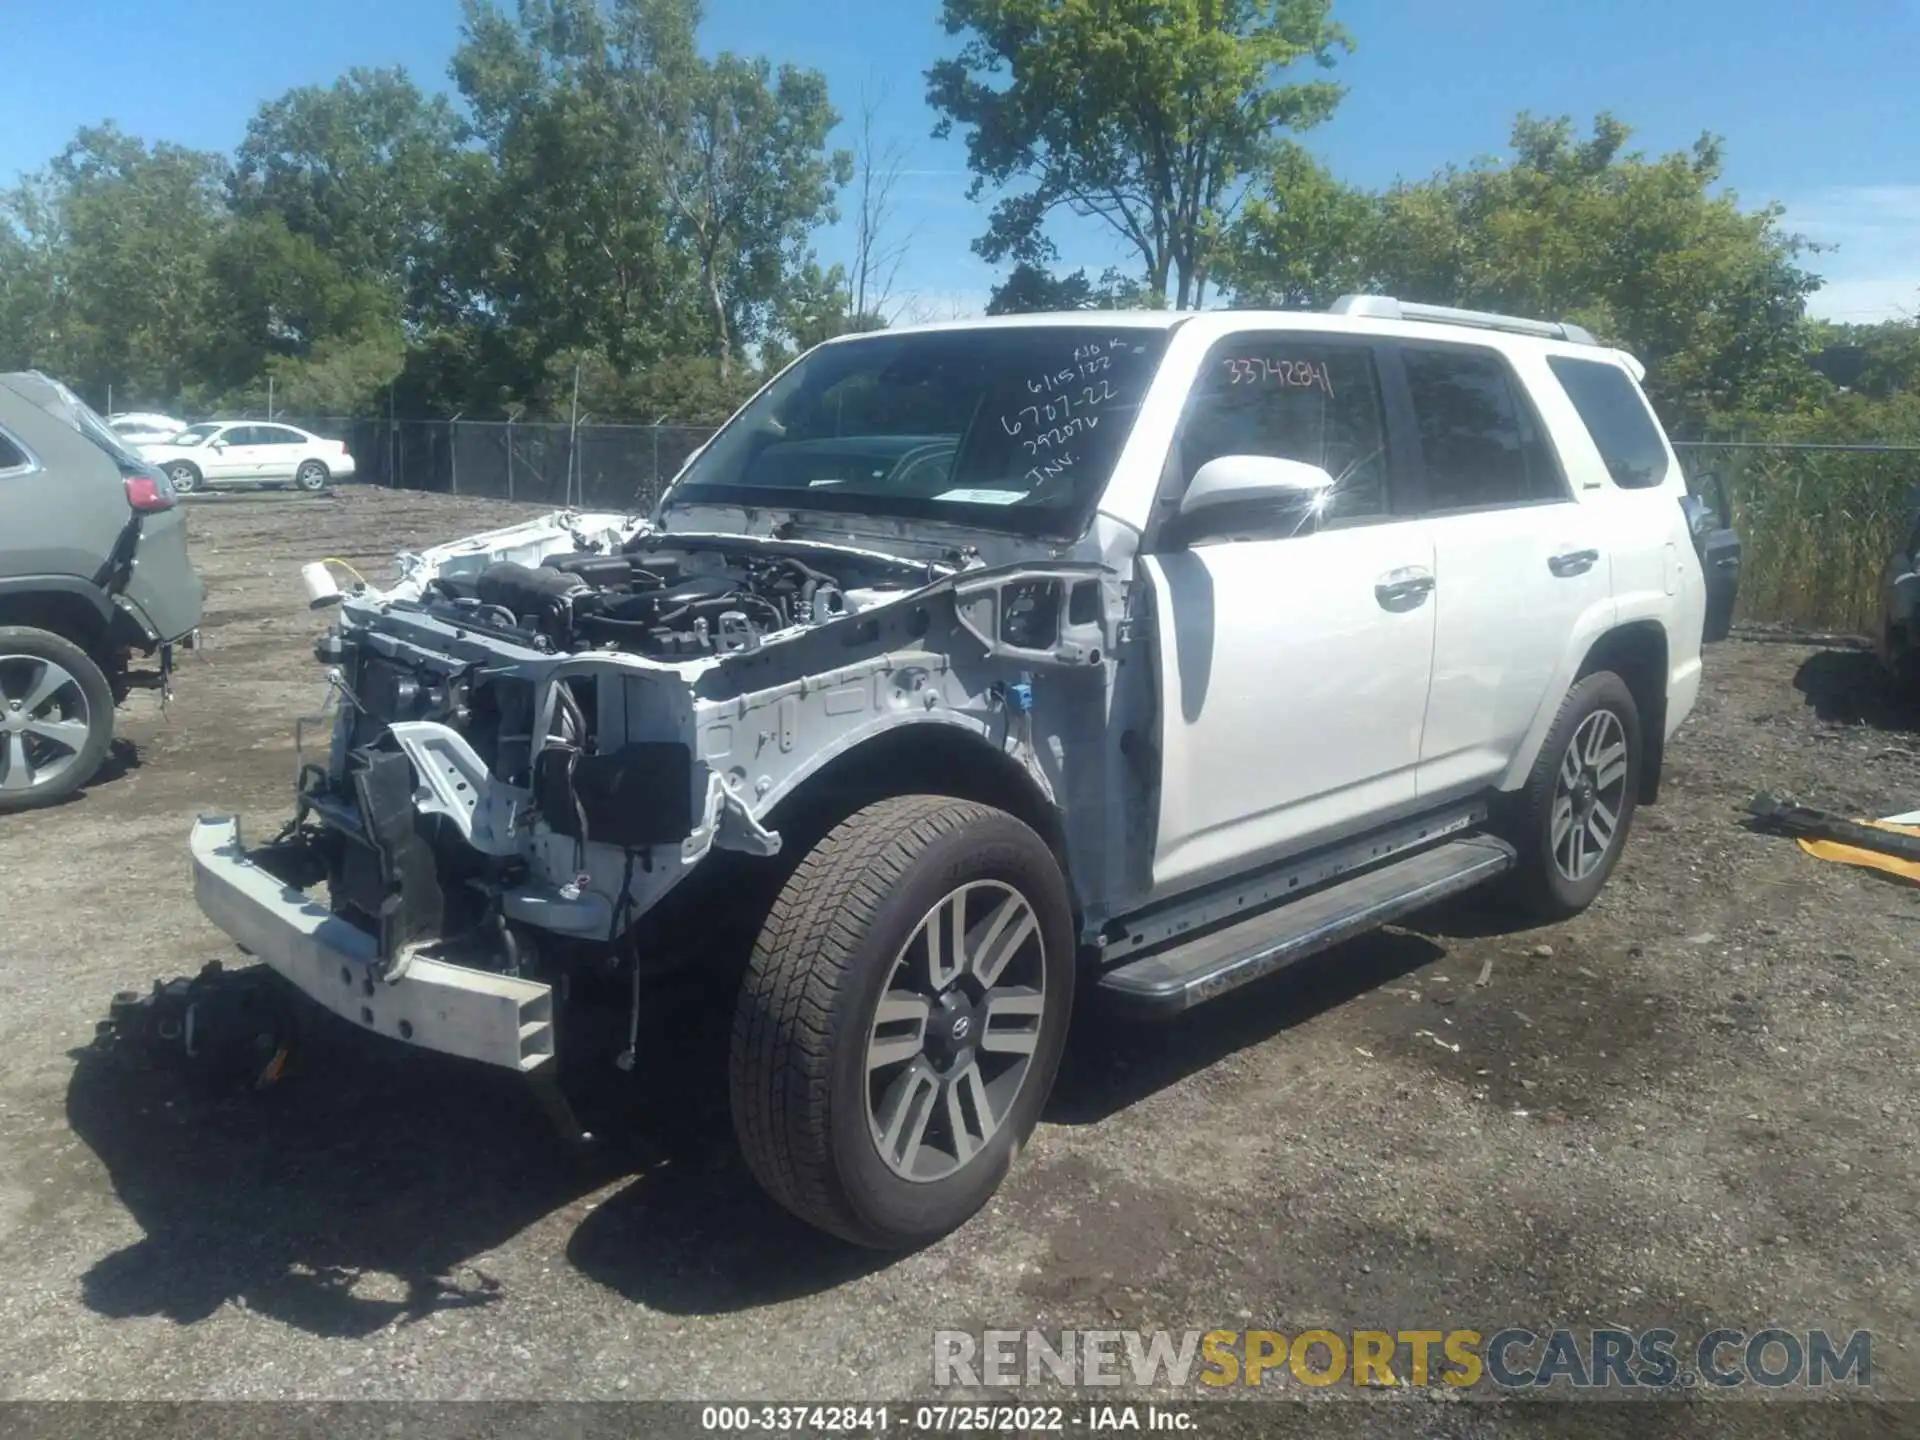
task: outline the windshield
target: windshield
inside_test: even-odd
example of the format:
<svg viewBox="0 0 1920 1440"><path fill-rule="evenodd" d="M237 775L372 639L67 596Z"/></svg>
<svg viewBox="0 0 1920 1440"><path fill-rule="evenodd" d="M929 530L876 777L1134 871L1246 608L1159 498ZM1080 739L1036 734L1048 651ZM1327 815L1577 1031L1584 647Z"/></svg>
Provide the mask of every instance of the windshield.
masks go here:
<svg viewBox="0 0 1920 1440"><path fill-rule="evenodd" d="M209 437L217 432L220 427L216 425L204 424L190 427L174 436L170 443L181 446L195 446L201 444Z"/></svg>
<svg viewBox="0 0 1920 1440"><path fill-rule="evenodd" d="M788 507L943 520L1032 534L1073 537L1083 528L1112 471L1168 340L1166 329L1086 325L1008 327L871 336L822 346L792 367L743 410L691 464L671 492L671 501Z"/></svg>

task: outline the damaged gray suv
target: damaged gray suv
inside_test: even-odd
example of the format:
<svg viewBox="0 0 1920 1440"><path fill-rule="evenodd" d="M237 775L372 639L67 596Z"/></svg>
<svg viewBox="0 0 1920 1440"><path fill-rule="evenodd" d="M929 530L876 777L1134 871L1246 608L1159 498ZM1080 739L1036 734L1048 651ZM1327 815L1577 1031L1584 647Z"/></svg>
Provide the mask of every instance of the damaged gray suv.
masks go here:
<svg viewBox="0 0 1920 1440"><path fill-rule="evenodd" d="M866 1245L913 1245L959 1224L990 1198L1038 1119L1061 1055L1078 985L1145 1014L1173 1014L1471 885L1496 884L1538 916L1569 917L1593 901L1621 853L1636 806L1656 798L1665 743L1695 703L1709 590L1696 545L1710 530L1639 387L1640 366L1575 327L1353 297L1326 313L1027 316L848 338L819 347L776 378L692 459L649 517L562 513L403 558L397 584L343 595L310 566L313 598L339 607L319 650L339 706L325 751L304 750L296 817L280 841L250 850L232 817L203 817L192 838L199 904L234 940L336 1014L394 1040L522 1072L552 1091L562 1007L616 994L632 1038L665 976L698 965L738 976L729 1081L735 1128L750 1167L777 1200L817 1226Z"/></svg>

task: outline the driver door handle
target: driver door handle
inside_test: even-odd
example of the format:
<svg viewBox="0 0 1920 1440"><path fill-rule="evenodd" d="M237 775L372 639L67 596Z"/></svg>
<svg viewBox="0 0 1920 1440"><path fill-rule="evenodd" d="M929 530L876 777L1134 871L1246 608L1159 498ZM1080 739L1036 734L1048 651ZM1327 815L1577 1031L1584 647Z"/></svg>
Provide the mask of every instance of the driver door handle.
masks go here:
<svg viewBox="0 0 1920 1440"><path fill-rule="evenodd" d="M1435 590L1435 581L1431 572L1421 567L1408 567L1389 572L1378 579L1374 588L1377 601L1384 609L1410 609L1422 603Z"/></svg>
<svg viewBox="0 0 1920 1440"><path fill-rule="evenodd" d="M1549 568L1556 577L1567 578L1584 574L1591 570L1600 557L1597 549L1582 549L1551 556L1548 561Z"/></svg>

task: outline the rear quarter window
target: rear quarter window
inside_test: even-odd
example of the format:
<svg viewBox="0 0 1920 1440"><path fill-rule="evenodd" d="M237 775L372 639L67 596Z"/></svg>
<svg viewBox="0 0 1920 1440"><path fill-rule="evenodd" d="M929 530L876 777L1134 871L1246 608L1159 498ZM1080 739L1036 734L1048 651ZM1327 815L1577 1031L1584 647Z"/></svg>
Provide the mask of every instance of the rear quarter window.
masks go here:
<svg viewBox="0 0 1920 1440"><path fill-rule="evenodd" d="M1634 382L1614 364L1552 355L1547 360L1595 444L1615 483L1625 488L1650 488L1662 484L1668 472L1668 453L1652 414Z"/></svg>

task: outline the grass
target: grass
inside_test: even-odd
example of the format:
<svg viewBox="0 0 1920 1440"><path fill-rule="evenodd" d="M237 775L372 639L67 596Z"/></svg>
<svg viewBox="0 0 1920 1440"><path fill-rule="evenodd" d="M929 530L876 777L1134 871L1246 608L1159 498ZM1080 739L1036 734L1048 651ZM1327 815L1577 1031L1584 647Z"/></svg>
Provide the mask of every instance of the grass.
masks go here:
<svg viewBox="0 0 1920 1440"><path fill-rule="evenodd" d="M1920 485L1920 448L1879 453L1818 451L1789 443L1750 449L1691 447L1683 453L1690 473L1714 472L1723 478L1744 553L1738 616L1744 619L1871 636L1879 623L1881 577L1886 563L1905 536L1915 488Z"/></svg>

